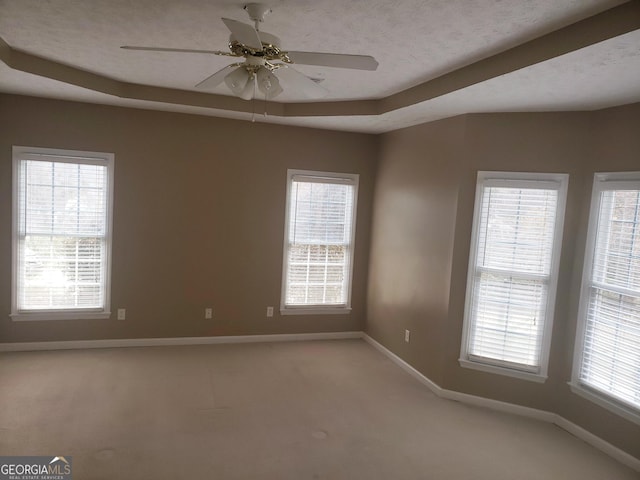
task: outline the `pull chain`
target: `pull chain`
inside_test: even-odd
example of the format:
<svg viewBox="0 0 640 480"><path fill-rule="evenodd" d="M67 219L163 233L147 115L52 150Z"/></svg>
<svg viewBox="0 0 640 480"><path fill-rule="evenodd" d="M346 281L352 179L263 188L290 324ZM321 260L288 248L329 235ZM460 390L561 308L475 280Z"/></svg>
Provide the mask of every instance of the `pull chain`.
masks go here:
<svg viewBox="0 0 640 480"><path fill-rule="evenodd" d="M257 81L255 79L253 80L254 84L254 88L252 104L252 120L251 118L252 123L255 123L255 114L256 94L256 85Z"/></svg>
<svg viewBox="0 0 640 480"><path fill-rule="evenodd" d="M265 90L264 101L264 117L267 118L267 93Z"/></svg>

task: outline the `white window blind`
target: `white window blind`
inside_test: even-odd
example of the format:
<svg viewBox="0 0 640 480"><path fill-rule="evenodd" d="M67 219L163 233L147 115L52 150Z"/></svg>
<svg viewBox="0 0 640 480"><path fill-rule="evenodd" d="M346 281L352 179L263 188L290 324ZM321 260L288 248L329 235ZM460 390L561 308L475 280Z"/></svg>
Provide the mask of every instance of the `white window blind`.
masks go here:
<svg viewBox="0 0 640 480"><path fill-rule="evenodd" d="M285 257L283 291L283 310L292 307L326 306L348 308L350 301L350 286L357 180L356 175L342 175L313 172L290 171L288 190L288 217L285 242Z"/></svg>
<svg viewBox="0 0 640 480"><path fill-rule="evenodd" d="M470 263L464 338L461 359L539 374L545 365L549 327L552 318L556 271L554 250L560 241L563 209L565 181L527 180L517 178L485 178L482 171L479 176L478 192L474 220L474 240Z"/></svg>
<svg viewBox="0 0 640 480"><path fill-rule="evenodd" d="M579 383L635 409L640 409L640 181L628 182L609 182L596 178L590 235L591 239L585 261L585 274L581 302L581 312L582 330L581 341L577 346L578 359L576 376Z"/></svg>
<svg viewBox="0 0 640 480"><path fill-rule="evenodd" d="M37 149L14 149L15 186L14 279L14 300L13 312L17 317L21 314L68 311L105 312L107 308L109 277L108 273L110 189L111 161L107 158L87 158L57 151Z"/></svg>

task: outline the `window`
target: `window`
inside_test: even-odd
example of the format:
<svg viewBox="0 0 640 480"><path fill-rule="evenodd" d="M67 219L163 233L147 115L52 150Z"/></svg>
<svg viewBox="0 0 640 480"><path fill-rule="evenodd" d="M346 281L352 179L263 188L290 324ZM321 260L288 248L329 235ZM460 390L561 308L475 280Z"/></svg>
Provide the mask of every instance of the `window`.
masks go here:
<svg viewBox="0 0 640 480"><path fill-rule="evenodd" d="M350 309L351 280L358 180L358 175L307 171L288 170L287 202L281 313L286 314L311 313L347 313Z"/></svg>
<svg viewBox="0 0 640 480"><path fill-rule="evenodd" d="M17 320L42 320L109 317L109 281L111 217L113 170L113 154L66 151L36 148L13 147L14 184L13 197L13 250L12 319Z"/></svg>
<svg viewBox="0 0 640 480"><path fill-rule="evenodd" d="M492 172L479 172L478 177L468 278L463 336L460 361L461 366L542 382L546 379L551 330L553 316L568 175L562 174L539 174Z"/></svg>
<svg viewBox="0 0 640 480"><path fill-rule="evenodd" d="M640 423L640 172L614 174L596 174L594 183L580 303L578 331L576 342L572 389L598 403Z"/></svg>

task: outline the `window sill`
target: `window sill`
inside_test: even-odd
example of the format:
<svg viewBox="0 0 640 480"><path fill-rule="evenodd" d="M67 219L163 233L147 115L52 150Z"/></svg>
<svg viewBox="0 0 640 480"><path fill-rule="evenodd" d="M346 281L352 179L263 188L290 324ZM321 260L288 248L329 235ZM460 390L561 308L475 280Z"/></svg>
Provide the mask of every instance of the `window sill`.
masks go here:
<svg viewBox="0 0 640 480"><path fill-rule="evenodd" d="M312 315L335 314L350 314L352 308L341 306L302 306L298 307L284 307L280 309L280 315Z"/></svg>
<svg viewBox="0 0 640 480"><path fill-rule="evenodd" d="M502 375L535 382L538 383L543 383L547 380L547 376L542 374L529 372L493 365L481 363L460 358L459 361L461 367L485 372L489 373Z"/></svg>
<svg viewBox="0 0 640 480"><path fill-rule="evenodd" d="M84 312L80 311L47 311L45 312L14 313L9 315L12 321L39 321L62 320L82 320L105 319L109 319L111 315L111 312L104 312L88 311Z"/></svg>
<svg viewBox="0 0 640 480"><path fill-rule="evenodd" d="M640 426L640 411L636 410L632 406L627 406L611 397L607 397L606 393L601 393L576 383L568 382L569 385L572 392L634 423Z"/></svg>

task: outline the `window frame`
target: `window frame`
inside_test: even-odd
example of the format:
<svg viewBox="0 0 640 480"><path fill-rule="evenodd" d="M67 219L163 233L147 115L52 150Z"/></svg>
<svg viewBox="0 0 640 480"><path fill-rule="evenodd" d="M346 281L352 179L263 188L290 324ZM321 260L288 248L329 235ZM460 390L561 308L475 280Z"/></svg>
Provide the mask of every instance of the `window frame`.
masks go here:
<svg viewBox="0 0 640 480"><path fill-rule="evenodd" d="M631 171L627 172L598 172L594 174L584 258L573 356L571 379L568 384L572 392L628 420L640 425L640 408L636 408L606 393L584 384L580 380L580 375L584 353L583 349L586 332L588 311L590 296L589 291L592 285L592 275L597 235L599 228L599 216L602 203L602 192L612 190L622 190L629 187L640 190L640 171Z"/></svg>
<svg viewBox="0 0 640 480"><path fill-rule="evenodd" d="M111 317L110 304L112 249L114 173L114 154L110 153L35 147L13 146L12 153L13 158L12 193L12 261L11 292L11 310L10 317L12 321L36 321L89 319L107 319ZM18 310L18 277L19 273L18 258L18 247L20 232L19 219L20 209L18 196L20 191L20 162L24 160L47 161L62 163L101 165L107 167L107 195L105 231L104 288L103 296L105 305L101 308L73 308L25 310Z"/></svg>
<svg viewBox="0 0 640 480"><path fill-rule="evenodd" d="M552 333L556 303L556 298L564 225L564 221L569 175L564 173L545 173L486 171L478 171L477 177L469 258L467 276L463 325L459 363L460 367L542 383L546 382L547 376ZM536 188L551 188L558 191L557 203L551 254L547 295L547 303L545 309L545 324L543 328L539 356L539 365L535 370L498 360L492 361L488 358L485 362L469 353L469 342L471 338L473 296L477 267L476 267L483 195L485 187L503 186L508 188L531 187Z"/></svg>
<svg viewBox="0 0 640 480"><path fill-rule="evenodd" d="M351 310L351 301L354 257L359 179L359 174L293 169L287 169L287 175L285 217L283 247L283 260L281 294L280 311L281 315L335 314L349 314ZM346 284L346 296L344 304L334 305L315 304L311 305L286 305L286 298L288 275L288 256L290 225L291 195L292 182L295 176L321 179L326 183L344 184L353 185L353 205L351 223L351 237L349 241L349 254L347 258L348 263L345 280Z"/></svg>

